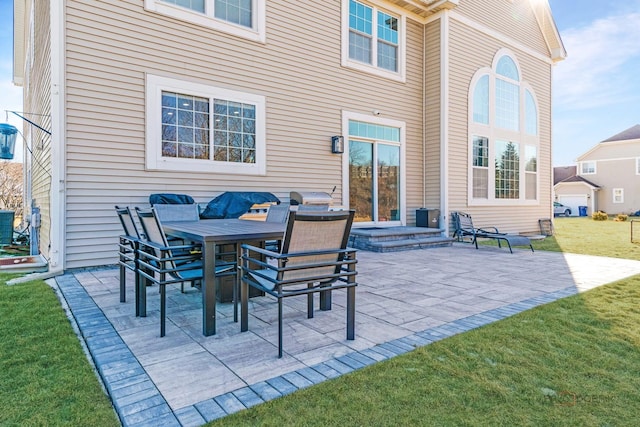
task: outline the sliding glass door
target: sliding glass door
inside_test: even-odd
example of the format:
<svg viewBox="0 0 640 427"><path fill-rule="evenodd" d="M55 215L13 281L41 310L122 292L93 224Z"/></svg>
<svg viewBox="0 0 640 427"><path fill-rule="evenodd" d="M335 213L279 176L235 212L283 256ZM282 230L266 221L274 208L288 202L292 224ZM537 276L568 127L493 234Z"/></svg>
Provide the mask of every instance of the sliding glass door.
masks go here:
<svg viewBox="0 0 640 427"><path fill-rule="evenodd" d="M400 128L349 120L349 207L356 210L355 222L370 222L374 224L394 222L400 223L401 217L401 159Z"/></svg>

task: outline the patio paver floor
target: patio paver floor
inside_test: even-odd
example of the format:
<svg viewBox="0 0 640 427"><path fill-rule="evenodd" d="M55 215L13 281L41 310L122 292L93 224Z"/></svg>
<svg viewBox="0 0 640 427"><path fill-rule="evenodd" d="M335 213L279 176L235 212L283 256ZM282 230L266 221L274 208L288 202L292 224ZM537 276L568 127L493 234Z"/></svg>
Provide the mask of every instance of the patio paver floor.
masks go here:
<svg viewBox="0 0 640 427"><path fill-rule="evenodd" d="M277 303L269 297L252 298L250 302L249 332L240 333L240 324L233 322L233 305L217 303L217 335L208 337L202 336L201 293L194 288L182 295L178 286L167 288L167 336L159 338L159 296L155 287L147 288L147 318L135 317L132 273L128 272L127 303L119 303L119 271L113 267L72 271L55 278L123 424L127 426L153 426L160 425L195 426L406 352L415 348L492 322L549 302L640 273L640 261L516 249L514 253L491 247L476 249L462 243L449 248L426 249L392 253L358 252L358 286L356 290L356 340L346 341L346 293L334 291L332 311L316 310L314 319L306 319L306 297L285 299L284 322L284 358L277 359Z"/></svg>

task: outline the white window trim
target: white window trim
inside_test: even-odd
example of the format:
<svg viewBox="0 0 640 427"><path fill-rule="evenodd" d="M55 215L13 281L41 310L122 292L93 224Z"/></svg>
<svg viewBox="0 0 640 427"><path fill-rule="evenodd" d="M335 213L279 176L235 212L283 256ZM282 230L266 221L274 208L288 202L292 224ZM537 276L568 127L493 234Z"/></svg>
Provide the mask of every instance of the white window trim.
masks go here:
<svg viewBox="0 0 640 427"><path fill-rule="evenodd" d="M579 163L579 171L578 175L595 175L597 172L597 162L595 161L584 161ZM584 172L583 169L584 165L588 165L589 164L593 164L593 172Z"/></svg>
<svg viewBox="0 0 640 427"><path fill-rule="evenodd" d="M342 21L341 54L341 65L346 68L349 68L385 78L402 82L406 82L406 15L395 11L391 12L381 8L377 5L360 0L358 0L374 8L376 12L379 10L386 12L398 17L399 26L398 35L398 71L394 72L377 67L376 63L370 65L359 61L353 60L349 58L349 0L342 0L342 13L341 17ZM377 13L374 13L373 25L375 26L377 21Z"/></svg>
<svg viewBox="0 0 640 427"><path fill-rule="evenodd" d="M612 191L612 203L616 204L620 204L624 203L624 189L622 188L613 188ZM620 200L616 200L617 193L619 193L620 197Z"/></svg>
<svg viewBox="0 0 640 427"><path fill-rule="evenodd" d="M374 225L379 226L394 226L406 224L406 126L406 122L342 110L342 134L345 138L344 151L342 155L343 177L342 183L343 193L342 206L349 206L349 121L352 120L400 128L400 180L399 199L400 221L366 222L362 222L354 223L354 227L361 227Z"/></svg>
<svg viewBox="0 0 640 427"><path fill-rule="evenodd" d="M536 94L530 84L522 78L522 72L516 55L510 49L502 48L495 53L491 67L485 67L478 69L472 78L468 91L469 100L468 105L468 140L467 144L468 156L467 202L469 206L520 206L527 205L531 206L540 204L540 152L540 110ZM495 96L496 78L515 82L503 76L497 77L496 68L499 59L507 54L514 62L520 78L518 82L520 99L519 110L519 131L497 128L495 124L496 119ZM520 155L520 187L518 199L503 199L495 198L495 168L493 164L495 160L495 144L497 140L512 141L518 143ZM487 199L473 198L473 152L472 148L474 136L483 136L489 139L488 149L489 161L489 186ZM476 85L480 78L488 73L489 77L489 125L473 122L473 97ZM537 162L536 181L536 199L526 199L526 170L523 155L526 145L536 147ZM537 125L537 135L526 134L525 93L528 89L532 95L538 116Z"/></svg>
<svg viewBox="0 0 640 427"><path fill-rule="evenodd" d="M266 175L266 100L264 96L240 92L222 88L164 77L146 74L146 170L157 170L187 172L221 173L247 175ZM193 159L168 158L162 156L161 141L162 91L168 91L201 97L216 98L256 105L256 163L223 162L211 160ZM213 129L213 114L210 114L210 129Z"/></svg>
<svg viewBox="0 0 640 427"><path fill-rule="evenodd" d="M236 36L261 43L266 43L266 0L252 0L253 13L252 14L252 28L249 28L222 20L206 13L207 10L213 10L213 0L205 0L205 14L201 13L173 4L165 2L161 0L144 0L144 9L148 11L157 13L210 28Z"/></svg>

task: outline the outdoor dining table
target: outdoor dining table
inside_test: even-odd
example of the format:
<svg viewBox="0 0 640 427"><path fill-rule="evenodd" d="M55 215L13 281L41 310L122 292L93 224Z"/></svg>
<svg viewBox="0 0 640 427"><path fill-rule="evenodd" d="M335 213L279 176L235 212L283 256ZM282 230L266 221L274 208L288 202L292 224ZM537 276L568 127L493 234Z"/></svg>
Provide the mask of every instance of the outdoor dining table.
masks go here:
<svg viewBox="0 0 640 427"><path fill-rule="evenodd" d="M251 242L282 239L286 225L283 223L236 219L204 219L206 220L171 222L162 223L166 234L189 241L196 242L202 244L203 278L201 287L203 310L203 335L208 336L216 334L216 281L214 271L217 245L233 243L237 245L238 255L240 251L239 244L246 242ZM236 278L236 286L240 279L239 269Z"/></svg>

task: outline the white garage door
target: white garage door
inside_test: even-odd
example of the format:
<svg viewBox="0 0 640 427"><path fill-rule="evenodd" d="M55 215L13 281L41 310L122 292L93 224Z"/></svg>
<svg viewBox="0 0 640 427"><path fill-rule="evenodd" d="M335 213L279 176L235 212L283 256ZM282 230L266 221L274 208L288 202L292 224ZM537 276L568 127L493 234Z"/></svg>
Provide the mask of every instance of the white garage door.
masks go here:
<svg viewBox="0 0 640 427"><path fill-rule="evenodd" d="M562 204L570 207L572 212L571 216L579 216L579 206L588 206L587 199L587 195L558 195L558 201Z"/></svg>

